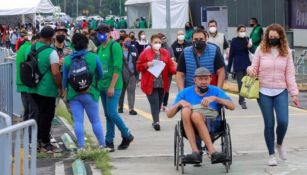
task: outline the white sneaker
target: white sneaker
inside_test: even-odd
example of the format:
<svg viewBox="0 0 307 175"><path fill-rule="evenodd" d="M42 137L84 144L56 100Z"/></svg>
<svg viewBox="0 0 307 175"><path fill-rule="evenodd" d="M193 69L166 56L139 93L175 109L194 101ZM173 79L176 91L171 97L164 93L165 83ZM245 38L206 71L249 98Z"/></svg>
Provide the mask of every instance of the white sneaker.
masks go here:
<svg viewBox="0 0 307 175"><path fill-rule="evenodd" d="M277 162L274 154L272 155L270 155L268 163L269 166L277 166Z"/></svg>
<svg viewBox="0 0 307 175"><path fill-rule="evenodd" d="M282 145L276 145L276 148L279 154L279 158L282 160L287 160L287 155L286 151Z"/></svg>

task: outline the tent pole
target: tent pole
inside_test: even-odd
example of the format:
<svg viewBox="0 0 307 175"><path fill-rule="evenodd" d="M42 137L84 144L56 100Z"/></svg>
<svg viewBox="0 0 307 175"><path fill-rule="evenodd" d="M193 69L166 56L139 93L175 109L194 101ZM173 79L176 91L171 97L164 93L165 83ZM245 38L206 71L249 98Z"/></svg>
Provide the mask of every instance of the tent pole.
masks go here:
<svg viewBox="0 0 307 175"><path fill-rule="evenodd" d="M171 36L171 16L170 12L171 14L170 4L170 0L166 0L166 21L167 37L169 41L171 38L170 34Z"/></svg>

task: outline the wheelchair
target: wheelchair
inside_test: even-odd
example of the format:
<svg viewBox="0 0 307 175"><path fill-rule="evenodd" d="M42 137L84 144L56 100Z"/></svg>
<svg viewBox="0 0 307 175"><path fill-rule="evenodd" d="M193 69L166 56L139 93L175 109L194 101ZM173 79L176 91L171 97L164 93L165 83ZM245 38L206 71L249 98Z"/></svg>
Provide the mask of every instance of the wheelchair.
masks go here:
<svg viewBox="0 0 307 175"><path fill-rule="evenodd" d="M230 129L225 117L225 109L221 108L219 112L220 122L221 122L220 127L216 129L218 130L215 132L210 132L211 139L213 143L220 138L221 138L221 152L225 153L226 155L226 161L222 163L225 167L226 171L227 174L229 172L231 164L232 164L232 149L231 140ZM175 125L174 136L174 167L175 165L177 171L178 171L180 166L181 168L181 173L184 174L184 168L186 164L190 164L182 161L184 156L184 138L186 138L184 129L183 128L183 123L181 120ZM207 151L206 146L201 148L201 154Z"/></svg>

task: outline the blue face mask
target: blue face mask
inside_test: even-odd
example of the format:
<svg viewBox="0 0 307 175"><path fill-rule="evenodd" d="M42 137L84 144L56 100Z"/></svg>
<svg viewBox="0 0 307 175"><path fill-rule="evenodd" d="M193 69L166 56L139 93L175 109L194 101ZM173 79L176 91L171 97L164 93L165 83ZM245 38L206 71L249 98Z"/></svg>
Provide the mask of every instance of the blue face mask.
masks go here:
<svg viewBox="0 0 307 175"><path fill-rule="evenodd" d="M107 39L107 34L105 33L98 33L97 37L99 42L102 43L106 41Z"/></svg>
<svg viewBox="0 0 307 175"><path fill-rule="evenodd" d="M125 47L127 48L131 46L131 41L126 41L124 44Z"/></svg>

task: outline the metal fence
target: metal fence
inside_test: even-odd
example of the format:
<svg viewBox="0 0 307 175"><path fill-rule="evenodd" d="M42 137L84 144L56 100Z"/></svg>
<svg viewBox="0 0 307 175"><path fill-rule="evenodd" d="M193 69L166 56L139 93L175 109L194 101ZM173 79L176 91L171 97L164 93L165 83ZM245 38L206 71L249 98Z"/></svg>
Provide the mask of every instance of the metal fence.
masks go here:
<svg viewBox="0 0 307 175"><path fill-rule="evenodd" d="M0 130L0 138L1 142L0 147L0 163L0 174L5 175L9 175L13 174L18 175L22 173L24 175L36 175L36 161L37 137L32 137L30 143L29 135L36 136L37 134L37 126L35 121L32 119L27 121L19 123L15 125L6 127L6 128ZM2 112L0 115L4 115Z"/></svg>
<svg viewBox="0 0 307 175"><path fill-rule="evenodd" d="M302 50L301 54L297 56L294 57L294 61L296 73L298 75L307 75L307 61L306 57L307 53L307 50Z"/></svg>
<svg viewBox="0 0 307 175"><path fill-rule="evenodd" d="M0 63L0 111L1 111L10 115L8 116L12 116L13 114L13 66L12 62L3 62L5 63Z"/></svg>

